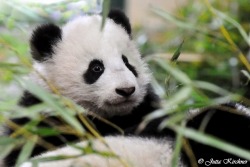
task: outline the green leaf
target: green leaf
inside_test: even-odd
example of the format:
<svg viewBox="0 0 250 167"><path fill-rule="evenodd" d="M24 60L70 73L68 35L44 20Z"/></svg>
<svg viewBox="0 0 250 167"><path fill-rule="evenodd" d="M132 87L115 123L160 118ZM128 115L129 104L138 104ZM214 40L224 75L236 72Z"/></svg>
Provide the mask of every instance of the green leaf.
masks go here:
<svg viewBox="0 0 250 167"><path fill-rule="evenodd" d="M110 0L104 0L103 5L102 19L101 30L103 30L105 23L105 21L108 15L110 8Z"/></svg>
<svg viewBox="0 0 250 167"><path fill-rule="evenodd" d="M8 145L13 143L18 142L18 139L11 138L6 136L0 136L0 145Z"/></svg>
<svg viewBox="0 0 250 167"><path fill-rule="evenodd" d="M37 138L32 138L32 140L27 141L24 146L23 146L21 151L18 157L17 162L16 164L20 164L26 161L30 156L35 145L38 138L36 137Z"/></svg>
<svg viewBox="0 0 250 167"><path fill-rule="evenodd" d="M30 81L26 80L22 80L17 78L17 79L21 85L23 85L24 88L30 92L35 95L47 104L56 112L63 117L63 119L76 129L80 134L83 134L85 131L77 119L75 118L73 113L67 108L63 105L57 100L49 93L37 85Z"/></svg>
<svg viewBox="0 0 250 167"><path fill-rule="evenodd" d="M181 51L184 41L182 41L182 42L177 49L171 59L172 62L176 62L179 57L181 53Z"/></svg>
<svg viewBox="0 0 250 167"><path fill-rule="evenodd" d="M170 21L174 23L179 27L192 30L193 30L197 29L195 28L196 26L185 22L178 19L174 16L166 11L156 7L152 7L151 10L154 11L152 12L156 14L162 18L166 20Z"/></svg>
<svg viewBox="0 0 250 167"><path fill-rule="evenodd" d="M149 121L163 116L170 113L171 112L175 110L176 110L177 106L182 103L189 98L192 92L192 87L188 86L182 88L170 98L166 104L163 104L162 109L163 110L157 110L154 112L146 116L144 121L148 122Z"/></svg>
<svg viewBox="0 0 250 167"><path fill-rule="evenodd" d="M40 136L46 137L51 136L60 135L60 132L58 130L50 128L40 128L32 127L31 131L32 131L33 134L36 134Z"/></svg>
<svg viewBox="0 0 250 167"><path fill-rule="evenodd" d="M184 73L177 68L174 67L169 64L171 63L161 60L163 59L155 58L151 60L154 60L152 61L158 62L156 63L160 66L167 72L171 75L177 80L182 83L186 85L191 85L192 82L190 78Z"/></svg>
<svg viewBox="0 0 250 167"><path fill-rule="evenodd" d="M182 146L182 141L183 135L182 133L178 133L176 138L174 150L172 160L172 167L178 167L179 165L179 163L178 163L180 160L180 153ZM185 126L185 122L183 121L182 120L181 127L184 127Z"/></svg>
<svg viewBox="0 0 250 167"><path fill-rule="evenodd" d="M29 71L29 69L20 64L8 63L4 62L0 62L0 69L7 70L10 72L17 74L27 74Z"/></svg>
<svg viewBox="0 0 250 167"><path fill-rule="evenodd" d="M54 161L55 164L57 162L55 161L64 160L77 158L83 156L83 154L71 155L65 155L61 154L63 155L52 156L44 157L38 157L34 158L31 160L30 161L33 165L33 167L42 162L45 162Z"/></svg>
<svg viewBox="0 0 250 167"><path fill-rule="evenodd" d="M230 93L230 92L214 84L202 81L194 81L193 84L194 86L200 89L208 90L217 94L222 95L229 95Z"/></svg>
<svg viewBox="0 0 250 167"><path fill-rule="evenodd" d="M5 157L15 148L16 148L16 145L14 144L7 144L9 145L1 146L0 147L0 151L1 149L0 154L0 158L1 160Z"/></svg>
<svg viewBox="0 0 250 167"><path fill-rule="evenodd" d="M247 79L246 83L244 83L244 84L248 85L250 81L250 76L249 72L245 70L241 70L241 72Z"/></svg>
<svg viewBox="0 0 250 167"><path fill-rule="evenodd" d="M175 113L171 115L171 116L167 118L162 121L158 128L160 129L158 130L162 130L170 125L173 125L178 124L186 118L186 113L181 113L177 112L179 113Z"/></svg>
<svg viewBox="0 0 250 167"><path fill-rule="evenodd" d="M200 143L211 146L224 151L243 158L250 160L250 150L246 150L238 147L225 141L210 135L188 128L174 125L172 125L171 128L175 130L177 133L181 133L184 136Z"/></svg>
<svg viewBox="0 0 250 167"><path fill-rule="evenodd" d="M18 112L15 112L15 117L25 117L36 118L41 115L40 114L40 113L45 111L49 111L51 110L48 106L48 105L44 103L41 103L34 105L27 108L21 108L23 107L18 108Z"/></svg>
<svg viewBox="0 0 250 167"><path fill-rule="evenodd" d="M250 40L248 36L248 35L244 29L241 25L240 23L239 23L235 20L222 12L212 7L211 6L212 11L216 13L218 17L219 16L222 19L227 21L237 28L243 38L248 45L249 47L250 45Z"/></svg>

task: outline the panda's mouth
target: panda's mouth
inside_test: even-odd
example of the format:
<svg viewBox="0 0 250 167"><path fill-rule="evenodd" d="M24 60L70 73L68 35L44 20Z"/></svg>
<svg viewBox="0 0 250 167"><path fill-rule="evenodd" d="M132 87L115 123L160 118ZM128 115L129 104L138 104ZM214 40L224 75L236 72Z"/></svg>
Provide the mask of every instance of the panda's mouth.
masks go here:
<svg viewBox="0 0 250 167"><path fill-rule="evenodd" d="M115 107L124 106L131 105L133 102L133 100L125 99L127 100L119 101L107 101L104 103L108 106L112 106Z"/></svg>

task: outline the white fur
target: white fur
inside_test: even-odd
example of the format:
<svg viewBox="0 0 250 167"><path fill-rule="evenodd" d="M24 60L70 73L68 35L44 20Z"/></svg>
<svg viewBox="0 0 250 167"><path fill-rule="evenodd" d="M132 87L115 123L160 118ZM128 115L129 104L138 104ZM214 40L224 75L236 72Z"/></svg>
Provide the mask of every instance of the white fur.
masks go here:
<svg viewBox="0 0 250 167"><path fill-rule="evenodd" d="M107 19L104 29L101 32L101 16L97 15L92 16L87 16L79 17L65 25L62 29L63 34L61 43L59 42L51 59L41 63L35 63L34 68L40 73L59 90L61 94L72 99L77 103L89 110L96 113L101 116L107 117L115 115L123 115L128 113L142 101L146 91L146 87L150 80L150 74L147 66L141 58L141 56L132 40L123 28L115 23L111 19ZM104 73L101 76L94 84L86 84L83 78L83 74L87 69L90 61L94 59L99 59L103 61L105 69ZM126 104L124 98L115 92L115 88L122 88L125 87L135 87L135 91ZM130 64L133 65L138 73L138 79L133 74L125 65L122 59L122 55L125 55L128 59ZM36 78L37 82L41 84L43 87L48 88L41 80ZM107 105L107 103L115 104L113 105Z"/></svg>
<svg viewBox="0 0 250 167"><path fill-rule="evenodd" d="M97 140L93 140L93 147L100 151L105 151L109 152L113 151L117 155L130 167L166 167L171 166L172 145L172 141L166 139L162 140L150 139L145 138L125 137L106 137L105 140L109 147L105 146L101 141ZM81 157L49 162L45 162L39 163L38 167L72 167L70 166L79 167L87 166L94 167L124 167L124 163L122 163L119 159L115 158L107 157L100 156L96 154L89 154ZM69 146L50 152L46 153L35 158L63 155L79 155L81 151ZM32 165L29 161L20 166L23 167L32 167ZM83 147L87 145L87 142L82 142L77 145Z"/></svg>

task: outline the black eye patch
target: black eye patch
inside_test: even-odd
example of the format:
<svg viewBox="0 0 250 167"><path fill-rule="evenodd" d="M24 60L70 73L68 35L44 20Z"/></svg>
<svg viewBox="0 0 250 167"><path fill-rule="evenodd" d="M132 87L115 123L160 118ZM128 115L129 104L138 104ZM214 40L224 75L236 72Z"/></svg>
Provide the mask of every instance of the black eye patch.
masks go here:
<svg viewBox="0 0 250 167"><path fill-rule="evenodd" d="M84 80L87 84L92 84L97 81L100 76L102 75L105 69L102 61L100 60L95 59L91 61L87 70L84 74L83 76Z"/></svg>
<svg viewBox="0 0 250 167"><path fill-rule="evenodd" d="M126 56L122 55L122 59L127 68L137 77L138 77L138 74L135 68L135 67L130 64L129 63L129 62Z"/></svg>

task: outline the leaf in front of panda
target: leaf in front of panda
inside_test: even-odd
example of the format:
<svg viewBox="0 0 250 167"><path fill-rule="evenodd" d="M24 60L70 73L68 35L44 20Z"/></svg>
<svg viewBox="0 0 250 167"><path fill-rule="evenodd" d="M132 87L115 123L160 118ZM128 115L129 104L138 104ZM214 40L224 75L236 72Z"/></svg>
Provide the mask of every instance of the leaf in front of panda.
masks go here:
<svg viewBox="0 0 250 167"><path fill-rule="evenodd" d="M102 31L105 24L106 19L108 15L110 7L110 0L104 0L103 5L102 20L101 29Z"/></svg>
<svg viewBox="0 0 250 167"><path fill-rule="evenodd" d="M180 133L184 136L188 138L198 142L202 144L207 145L232 154L242 158L245 158L246 160L250 160L250 153L249 151L242 148L238 147L235 145L231 144L228 142L213 136L193 129L176 125L170 125L169 127L178 133Z"/></svg>
<svg viewBox="0 0 250 167"><path fill-rule="evenodd" d="M177 167L179 166L179 162L182 146L183 134L181 133L177 133L177 137L176 138L174 150L172 158L172 162L170 163L172 163L172 167ZM186 123L184 120L181 122L181 127L185 127Z"/></svg>
<svg viewBox="0 0 250 167"><path fill-rule="evenodd" d="M10 151L11 153L13 149L16 148L25 141L22 139L17 139L10 137L4 136L0 136L0 159L2 159L8 155L9 155Z"/></svg>
<svg viewBox="0 0 250 167"><path fill-rule="evenodd" d="M61 103L54 97L48 92L43 89L39 86L30 81L26 80L22 80L21 78L16 78L19 83L27 90L38 97L40 99L45 103L51 107L56 112L70 125L80 134L84 134L85 130L84 129L77 119L75 118L73 113L69 111L70 110Z"/></svg>
<svg viewBox="0 0 250 167"><path fill-rule="evenodd" d="M158 58L153 58L155 59L151 59L154 61L167 72L177 80L183 84L186 85L191 85L192 82L190 78L183 72L179 70L179 69L172 66L171 63L164 61L163 60Z"/></svg>
<svg viewBox="0 0 250 167"><path fill-rule="evenodd" d="M147 122L152 120L155 119L159 118L167 114L169 114L173 112L177 109L178 104L180 104L186 101L190 96L192 92L192 87L188 86L186 86L182 88L176 93L169 98L167 103L165 104L163 104L162 109L158 110L147 115L144 120L145 121Z"/></svg>
<svg viewBox="0 0 250 167"><path fill-rule="evenodd" d="M54 129L50 128L45 128L37 127L33 127L31 130L31 131L33 134L37 134L37 135L45 137L52 136L60 135L60 131L53 128Z"/></svg>
<svg viewBox="0 0 250 167"><path fill-rule="evenodd" d="M247 79L246 83L244 84L247 85L248 85L250 81L250 76L249 72L245 70L241 70L241 72Z"/></svg>
<svg viewBox="0 0 250 167"><path fill-rule="evenodd" d="M17 164L18 164L17 166L22 163L24 162L30 157L34 147L38 139L38 138L39 137L35 136L30 139L32 140L28 140L22 148L22 149L18 157L16 165Z"/></svg>
<svg viewBox="0 0 250 167"><path fill-rule="evenodd" d="M12 63L0 62L0 71L4 72L6 71L10 73L11 74L27 74L29 71L29 69L25 67L21 64Z"/></svg>
<svg viewBox="0 0 250 167"><path fill-rule="evenodd" d="M11 153L14 148L16 148L16 145L14 144L10 144L6 145L0 145L0 151L1 149L0 155L0 159L2 159Z"/></svg>
<svg viewBox="0 0 250 167"><path fill-rule="evenodd" d="M200 81L194 81L193 84L196 88L210 91L220 95L225 96L230 94L230 92L214 84L208 82Z"/></svg>

